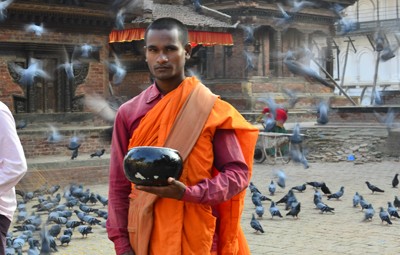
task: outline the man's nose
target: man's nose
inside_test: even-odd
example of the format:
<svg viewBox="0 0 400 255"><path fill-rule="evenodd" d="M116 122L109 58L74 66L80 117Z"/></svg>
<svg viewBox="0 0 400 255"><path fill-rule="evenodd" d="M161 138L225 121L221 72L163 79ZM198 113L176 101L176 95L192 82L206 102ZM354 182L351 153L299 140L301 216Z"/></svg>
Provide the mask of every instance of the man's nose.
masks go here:
<svg viewBox="0 0 400 255"><path fill-rule="evenodd" d="M166 54L162 53L158 56L157 62L160 63L164 63L168 62L168 56L167 58Z"/></svg>

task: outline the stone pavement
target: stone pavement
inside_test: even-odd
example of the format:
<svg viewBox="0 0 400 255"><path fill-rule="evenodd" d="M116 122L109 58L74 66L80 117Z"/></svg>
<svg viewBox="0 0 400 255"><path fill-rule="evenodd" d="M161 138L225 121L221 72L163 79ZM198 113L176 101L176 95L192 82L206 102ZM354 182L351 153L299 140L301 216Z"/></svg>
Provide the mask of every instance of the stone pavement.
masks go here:
<svg viewBox="0 0 400 255"><path fill-rule="evenodd" d="M309 185L304 193L295 192L296 197L302 203L299 219L293 219L291 216L271 219L268 209L271 202L264 202L265 212L263 218L259 219L265 231L264 234L256 234L249 224L254 207L251 201L251 192L247 192L242 221L244 232L248 239L251 251L253 255L272 254L392 254L399 254L400 249L399 240L400 220L393 219L393 225L389 226L382 224L379 218L379 207L383 206L386 210L388 201L393 201L395 195L400 196L400 190L391 188L391 181L395 173L400 172L398 161L390 160L385 160L379 163L354 164L353 162L323 163L310 163L310 169L304 169L299 165L278 163L272 166L265 164L255 164L252 180L262 193L276 201L285 195L290 187L301 184L307 181L325 181L332 192L338 191L341 185L345 187L345 193L341 200L327 200L324 195L323 201L330 206L335 208L335 214L321 214L315 207L313 203L313 189ZM77 229L69 246L59 247L59 255L81 254L86 255L113 254L113 244L108 240L105 229L96 225L93 230L94 234L90 234L87 238L82 238ZM352 208L352 197L357 190L374 207L376 212L374 218L369 222L363 222L364 213L358 208ZM283 170L288 177L285 190L278 187L275 196L268 195L268 185L278 169ZM367 180L386 191L381 194L372 194L367 188L365 182ZM107 184L89 186L92 191L103 195L107 195ZM282 215L286 214L283 205L279 205ZM98 208L103 208L99 204Z"/></svg>
<svg viewBox="0 0 400 255"><path fill-rule="evenodd" d="M309 169L290 163L286 165L278 164L273 166L265 165L255 165L252 181L258 187L261 192L276 201L283 197L292 186L300 185L308 181L325 181L332 193L339 190L341 185L345 187L344 195L341 200L332 199L328 201L325 195L322 200L328 205L335 208L335 214L322 214L315 207L313 203L314 190L308 184L306 190L302 193L295 192L295 196L301 204L301 211L298 219L293 219L291 216L271 219L268 209L271 202L263 202L266 211L260 222L265 229L265 234L256 234L250 226L251 215L254 211L254 206L251 201L251 193L248 191L242 221L242 225L249 242L252 254L258 255L267 254L399 254L400 250L399 241L400 219L393 220L393 225L389 226L382 224L379 215L379 207L387 208L387 201L393 201L395 195L400 196L400 191L391 187L391 182L395 173L400 173L399 162L394 160L377 163L355 164L351 162L327 163L311 163ZM359 208L352 208L352 198L357 190L375 209L376 213L371 222L363 222L364 213ZM277 188L277 193L273 196L268 195L268 186L277 169L283 170L288 177L285 189ZM377 194L372 194L365 184L367 180L373 184L385 190L385 193ZM283 205L278 205L281 213L286 214Z"/></svg>

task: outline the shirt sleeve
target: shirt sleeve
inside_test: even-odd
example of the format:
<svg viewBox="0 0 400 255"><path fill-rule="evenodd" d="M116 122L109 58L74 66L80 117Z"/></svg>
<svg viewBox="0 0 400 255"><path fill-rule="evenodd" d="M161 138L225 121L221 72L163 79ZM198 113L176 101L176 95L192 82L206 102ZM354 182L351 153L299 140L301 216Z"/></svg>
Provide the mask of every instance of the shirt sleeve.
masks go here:
<svg viewBox="0 0 400 255"><path fill-rule="evenodd" d="M246 163L240 146L234 130L217 130L214 137L213 147L214 153L214 166L221 172L211 179L205 179L196 185L188 187L186 189L182 201L191 202L211 205L215 205L228 200L243 190L248 186L248 167Z"/></svg>
<svg viewBox="0 0 400 255"><path fill-rule="evenodd" d="M11 113L8 109L1 108L0 111L0 168L0 197L6 192L13 188L23 177L27 170L27 165L25 155L19 138L16 129L15 125L15 121Z"/></svg>
<svg viewBox="0 0 400 255"><path fill-rule="evenodd" d="M108 217L106 226L109 239L114 242L116 254L121 254L131 250L127 228L128 221L129 199L129 195L131 191L131 183L126 178L123 169L123 159L127 152L128 144L130 136L129 129L121 116L122 115L119 111L115 119L112 139L110 164L108 204Z"/></svg>

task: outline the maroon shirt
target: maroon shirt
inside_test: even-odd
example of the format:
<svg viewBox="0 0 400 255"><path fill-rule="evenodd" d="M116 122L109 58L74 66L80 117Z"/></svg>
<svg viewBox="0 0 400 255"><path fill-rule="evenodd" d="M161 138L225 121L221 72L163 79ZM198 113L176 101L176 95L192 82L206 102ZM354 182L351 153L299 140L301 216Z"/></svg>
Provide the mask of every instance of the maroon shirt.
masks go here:
<svg viewBox="0 0 400 255"><path fill-rule="evenodd" d="M127 228L128 220L129 199L128 197L131 192L131 182L126 179L123 169L123 159L127 152L129 141L134 131L138 126L141 119L163 96L160 92L155 84L153 84L139 95L125 103L119 109L115 121L111 148L110 171L108 203L108 219L106 225L109 239L114 242L115 249L117 255L131 250ZM182 201L207 204L212 206L228 200L246 188L248 184L248 168L246 164L240 147L234 131L218 129L215 134L213 143L214 159L214 165L221 173L211 179L206 179L195 185L186 188ZM214 236L213 246L212 250L216 250L217 236Z"/></svg>

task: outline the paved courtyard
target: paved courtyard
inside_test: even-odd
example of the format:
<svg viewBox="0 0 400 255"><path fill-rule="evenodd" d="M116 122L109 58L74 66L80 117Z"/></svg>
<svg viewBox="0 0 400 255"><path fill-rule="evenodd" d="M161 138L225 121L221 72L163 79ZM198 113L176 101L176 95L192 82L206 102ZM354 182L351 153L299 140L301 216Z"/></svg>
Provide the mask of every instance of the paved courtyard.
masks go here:
<svg viewBox="0 0 400 255"><path fill-rule="evenodd" d="M393 201L395 195L400 195L400 190L391 188L391 181L395 173L400 172L398 161L384 161L380 163L355 164L351 162L331 163L310 163L310 168L304 170L302 166L291 163L271 165L263 164L255 164L252 180L262 193L276 201L285 195L290 187L302 184L307 181L325 181L332 192L338 191L341 185L345 187L345 193L341 200L327 200L324 195L323 201L330 206L335 208L335 214L321 214L315 207L313 203L314 190L309 185L304 193L294 193L301 204L301 211L298 219L293 219L291 216L271 219L268 209L271 202L264 202L265 212L263 218L259 219L265 231L264 235L257 233L250 227L251 214L255 211L251 199L251 194L248 190L244 209L242 225L249 242L252 254L256 255L267 254L399 254L400 248L399 240L400 220L393 220L393 225L389 226L382 224L379 218L379 207L383 206L386 210L388 201ZM83 239L76 229L69 246L59 247L58 255L83 254L88 255L113 254L113 245L107 238L106 230L100 226L94 226L93 233ZM364 213L358 208L352 208L352 197L357 190L374 207L376 212L372 222L363 222ZM286 188L281 190L278 186L275 196L268 195L268 185L278 169L283 170L287 176ZM368 190L364 181L368 181L385 190L385 193L373 194ZM91 191L107 196L107 185L95 185L90 187ZM282 215L286 214L283 205L279 205ZM96 205L97 208L104 209L101 205Z"/></svg>
<svg viewBox="0 0 400 255"><path fill-rule="evenodd" d="M266 211L260 222L265 230L265 234L255 234L249 223L254 209L249 191L247 195L246 205L242 221L244 230L249 241L252 254L364 254L399 254L400 250L399 240L400 220L393 220L393 225L389 226L382 224L379 215L379 207L387 208L387 201L393 201L395 195L400 196L400 191L391 187L391 182L395 174L400 172L399 162L391 161L384 161L380 163L370 163L357 165L351 162L333 163L311 163L309 169L290 163L286 165L278 164L274 166L264 165L255 165L252 181L264 194L276 201L285 195L290 187L302 184L308 181L324 181L333 193L338 191L342 185L345 189L344 196L339 200L334 199L328 200L325 195L322 200L328 205L335 208L335 214L321 214L319 210L315 208L313 201L314 190L308 184L306 190L302 193L295 192L296 197L301 204L301 211L297 220L289 216L280 219L275 217L272 221L268 210L270 202L264 202ZM376 212L372 220L368 222L363 221L364 214L359 208L352 208L352 198L356 191L372 204ZM287 176L286 189L277 189L277 193L272 197L268 195L268 186L277 169L283 170ZM364 182L369 181L373 184L385 190L385 192L372 194ZM278 205L281 212L286 214L283 205Z"/></svg>

